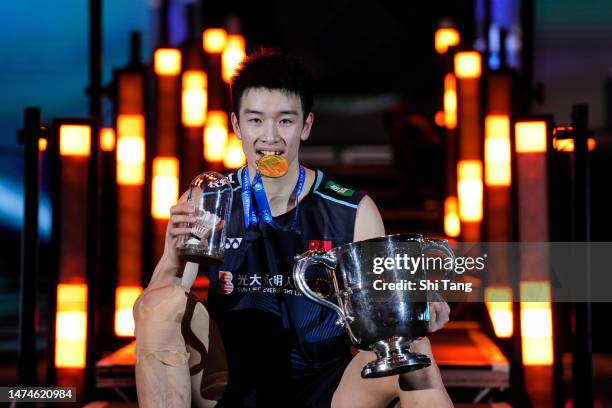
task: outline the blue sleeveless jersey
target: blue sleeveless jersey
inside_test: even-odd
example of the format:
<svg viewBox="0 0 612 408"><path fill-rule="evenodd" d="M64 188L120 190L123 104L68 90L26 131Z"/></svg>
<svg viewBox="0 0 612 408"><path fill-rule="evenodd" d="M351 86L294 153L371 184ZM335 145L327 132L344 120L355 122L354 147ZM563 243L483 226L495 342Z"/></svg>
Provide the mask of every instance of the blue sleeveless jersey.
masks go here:
<svg viewBox="0 0 612 408"><path fill-rule="evenodd" d="M210 286L208 300L209 312L218 325L222 335L228 359L229 379L226 394L232 397L225 400L228 406L250 406L246 401L266 401L265 393L272 393L270 400L279 398L279 386L286 398L290 398L297 380L321 373L340 359L350 357L350 341L345 330L334 325L338 316L331 310L313 303L299 292L292 276L295 256L311 249L329 249L352 242L357 208L365 193L345 187L317 170L315 181L309 192L299 203L298 228L294 231L279 231L260 221L244 230L241 177L242 169L228 176L233 190L232 213L226 232L224 263L217 269L209 270ZM307 282L312 289L331 299L331 287L326 269L314 265L306 273ZM218 292L218 270L231 272L234 289L228 296ZM279 225L290 225L296 209L274 218Z"/></svg>

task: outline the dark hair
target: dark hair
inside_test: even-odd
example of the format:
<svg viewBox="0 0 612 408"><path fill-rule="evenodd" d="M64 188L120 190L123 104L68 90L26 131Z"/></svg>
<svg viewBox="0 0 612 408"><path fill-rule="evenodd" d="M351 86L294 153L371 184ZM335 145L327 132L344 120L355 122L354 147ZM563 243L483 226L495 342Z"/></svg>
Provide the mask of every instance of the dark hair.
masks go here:
<svg viewBox="0 0 612 408"><path fill-rule="evenodd" d="M301 102L305 120L312 108L314 93L314 76L308 67L298 58L284 53L276 49L270 48L259 48L246 57L232 78L231 87L232 105L234 112L238 117L240 100L245 91L250 88L264 88L272 90L281 90L299 96Z"/></svg>

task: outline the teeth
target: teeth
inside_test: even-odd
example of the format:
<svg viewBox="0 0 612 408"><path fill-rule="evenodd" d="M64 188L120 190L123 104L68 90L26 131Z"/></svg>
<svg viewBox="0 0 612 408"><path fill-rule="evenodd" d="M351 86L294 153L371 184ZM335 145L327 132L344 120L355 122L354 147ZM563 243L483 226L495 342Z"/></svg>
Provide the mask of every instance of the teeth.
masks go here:
<svg viewBox="0 0 612 408"><path fill-rule="evenodd" d="M262 149L261 154L266 155L280 155L281 153L277 151L267 151L263 150Z"/></svg>

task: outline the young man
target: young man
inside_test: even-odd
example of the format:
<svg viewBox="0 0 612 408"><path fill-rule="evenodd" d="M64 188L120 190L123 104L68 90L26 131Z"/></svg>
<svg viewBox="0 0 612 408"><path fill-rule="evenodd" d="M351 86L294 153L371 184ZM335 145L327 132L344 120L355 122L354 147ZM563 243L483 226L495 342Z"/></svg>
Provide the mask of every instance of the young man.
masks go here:
<svg viewBox="0 0 612 408"><path fill-rule="evenodd" d="M432 356L432 366L410 373L375 379L361 379L362 366L375 358L374 353L361 351L352 354L347 333L334 325L336 317L332 311L314 304L299 293L292 279L293 257L311 248L324 249L385 235L383 223L375 203L364 193L345 187L321 173L301 166L298 157L300 143L308 139L314 120L311 110L313 98L312 77L298 60L271 49L261 49L247 58L232 81L233 112L231 118L233 129L242 142L248 165L228 177L234 191L232 217L226 224L226 255L219 270L209 272L210 282L208 312L187 293L189 285L176 278L179 263L176 253L177 238L190 231L182 225L196 221L184 196L171 210L164 255L157 266L149 285L134 307L137 343L137 385L141 406L188 406L191 400L199 406L213 406L223 392L219 405L226 407L274 406L299 407L386 407L396 396L404 407L452 407L426 338L413 343L412 350ZM431 304L430 332L439 329L448 319L449 308L444 302ZM329 288L322 272L311 267L309 286L325 295ZM209 364L210 359L225 352L227 357L228 385L202 380L202 376L222 378L225 368L221 363ZM219 341L213 319L219 326L223 345ZM190 367L193 396L189 395Z"/></svg>

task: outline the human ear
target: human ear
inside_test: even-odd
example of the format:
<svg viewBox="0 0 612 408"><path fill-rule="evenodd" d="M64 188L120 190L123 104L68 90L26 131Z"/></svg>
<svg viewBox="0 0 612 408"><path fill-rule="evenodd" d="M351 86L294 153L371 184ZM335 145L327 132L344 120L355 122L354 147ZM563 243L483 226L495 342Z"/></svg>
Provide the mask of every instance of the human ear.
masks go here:
<svg viewBox="0 0 612 408"><path fill-rule="evenodd" d="M242 139L241 136L239 124L237 115L233 112L232 112L230 117L232 125L233 130L238 139L240 140Z"/></svg>
<svg viewBox="0 0 612 408"><path fill-rule="evenodd" d="M302 132L300 137L301 141L306 141L309 137L313 122L314 122L314 115L311 111L311 113L309 113L304 122Z"/></svg>

